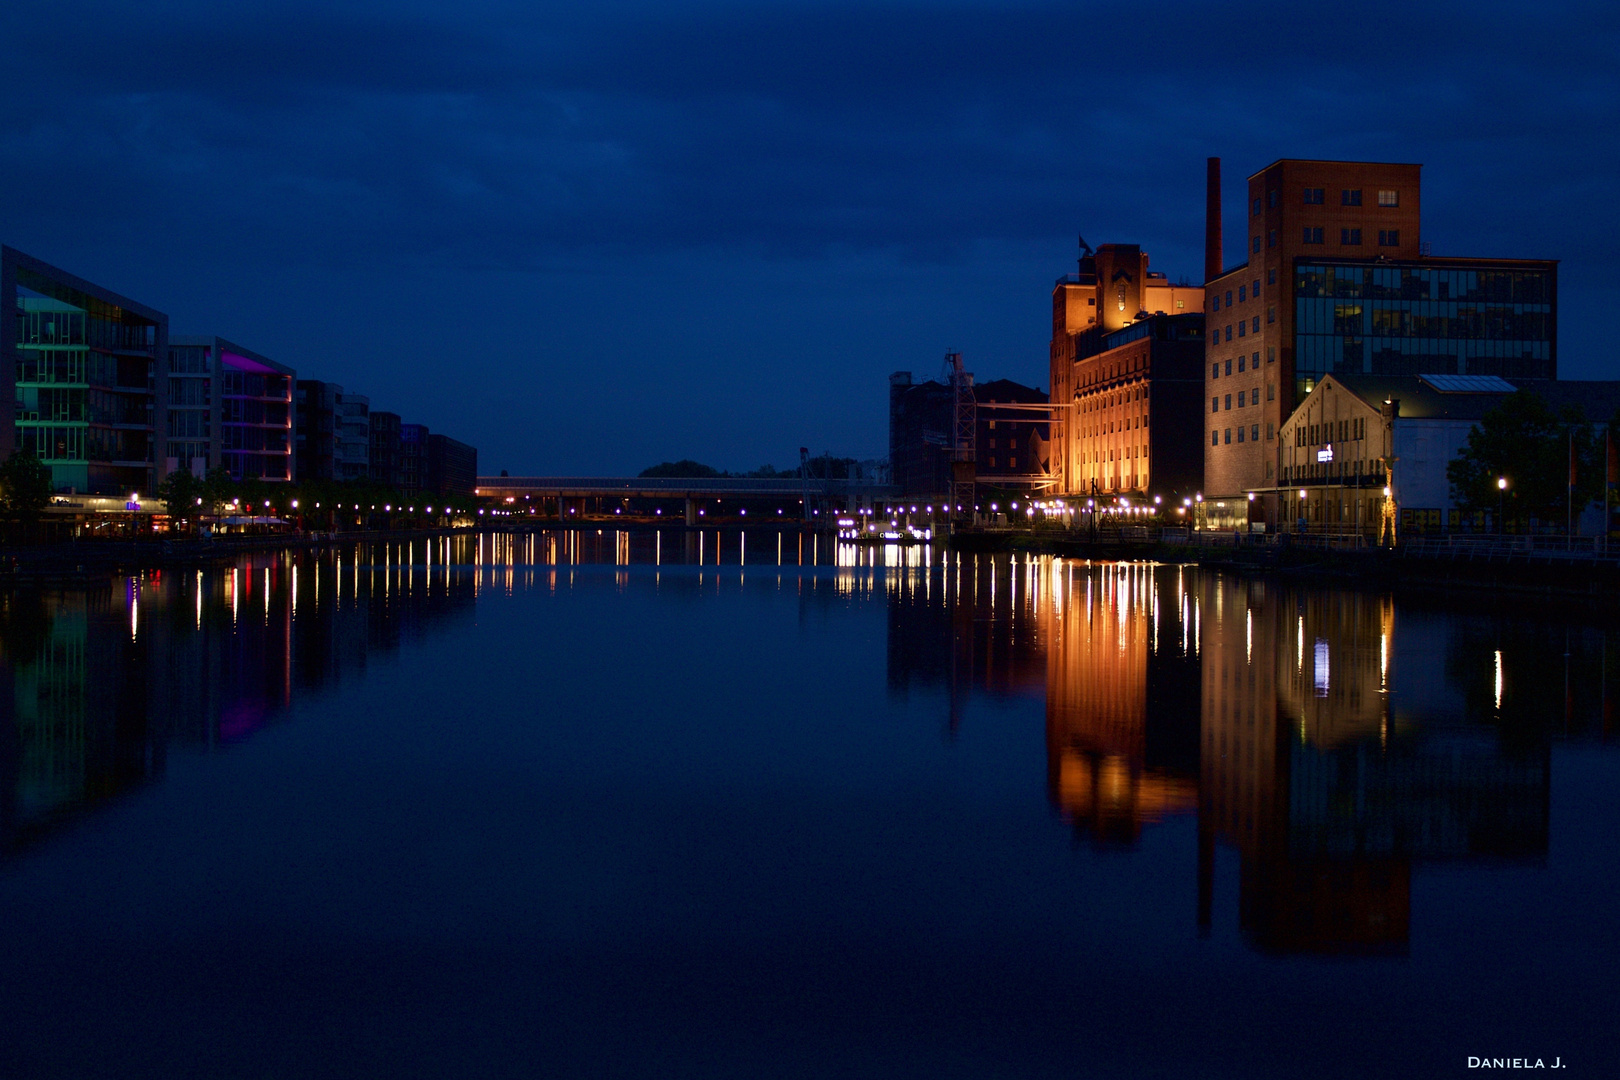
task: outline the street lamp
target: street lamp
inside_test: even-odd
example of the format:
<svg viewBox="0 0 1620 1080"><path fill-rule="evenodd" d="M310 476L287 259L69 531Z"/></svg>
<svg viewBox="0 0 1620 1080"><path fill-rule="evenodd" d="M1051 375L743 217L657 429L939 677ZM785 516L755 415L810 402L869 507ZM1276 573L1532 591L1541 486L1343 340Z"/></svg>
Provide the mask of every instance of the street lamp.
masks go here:
<svg viewBox="0 0 1620 1080"><path fill-rule="evenodd" d="M1498 476L1497 481L1499 508L1497 523L1499 535L1504 532L1503 523L1503 504L1504 494L1508 484L1506 476Z"/></svg>

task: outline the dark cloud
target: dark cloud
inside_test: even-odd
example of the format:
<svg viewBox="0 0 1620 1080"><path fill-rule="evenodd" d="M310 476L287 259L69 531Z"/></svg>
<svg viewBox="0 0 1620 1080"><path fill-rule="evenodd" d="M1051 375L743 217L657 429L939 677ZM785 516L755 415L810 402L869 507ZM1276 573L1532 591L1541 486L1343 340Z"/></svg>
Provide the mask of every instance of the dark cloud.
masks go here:
<svg viewBox="0 0 1620 1080"><path fill-rule="evenodd" d="M986 252L1026 255L1033 324L1006 352L1033 355L1027 381L1041 381L1041 291L1071 260L1075 237L1144 242L1161 270L1199 272L1204 156L1224 157L1228 188L1280 155L1420 161L1425 164L1425 232L1444 253L1563 257L1566 284L1594 281L1620 233L1614 180L1620 161L1620 15L1606 5L1372 4L1343 5L1170 3L1136 10L1097 3L874 3L518 5L117 4L86 6L8 5L0 18L0 232L13 244L39 237L47 250L162 251L205 268L224 250L243 264L313 275L529 272L591 288L638 257L730 268L745 281L766 263L802 266L797 289L813 294L819 276L892 262L896 305L915 310L943 267L983 281ZM1565 311L1564 348L1597 341L1595 317ZM986 308L969 334L1022 323L1028 311ZM902 366L854 347L849 365ZM889 340L874 324L850 323L857 340ZM689 316L706 326L736 317L719 309Z"/></svg>

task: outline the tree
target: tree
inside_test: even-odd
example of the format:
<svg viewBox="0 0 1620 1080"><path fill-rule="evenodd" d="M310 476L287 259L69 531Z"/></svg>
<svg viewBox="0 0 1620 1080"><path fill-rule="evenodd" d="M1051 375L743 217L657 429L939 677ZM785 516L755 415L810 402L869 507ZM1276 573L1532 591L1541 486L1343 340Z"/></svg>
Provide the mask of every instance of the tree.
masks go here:
<svg viewBox="0 0 1620 1080"><path fill-rule="evenodd" d="M1563 522L1572 511L1576 515L1603 493L1604 471L1602 441L1594 439L1592 429L1577 407L1556 412L1539 396L1523 390L1507 396L1471 429L1466 446L1446 470L1454 501L1464 510L1496 512L1503 495L1497 479L1505 477L1508 483L1503 513L1507 518ZM1576 480L1571 508L1570 469L1573 452Z"/></svg>
<svg viewBox="0 0 1620 1080"><path fill-rule="evenodd" d="M164 503L171 521L195 520L204 509L200 504L204 484L187 469L181 468L170 472L158 486L157 495Z"/></svg>
<svg viewBox="0 0 1620 1080"><path fill-rule="evenodd" d="M203 500L203 508L206 513L217 516L225 505L231 502L235 495L236 485L232 478L228 469L223 466L217 466L208 470L199 487L199 493Z"/></svg>
<svg viewBox="0 0 1620 1080"><path fill-rule="evenodd" d="M725 474L707 465L688 459L683 459L676 462L664 462L643 470L638 476L643 477L702 478L712 478L721 477Z"/></svg>
<svg viewBox="0 0 1620 1080"><path fill-rule="evenodd" d="M0 513L10 520L31 524L36 521L49 502L52 492L51 470L29 448L23 448L14 451L0 467Z"/></svg>

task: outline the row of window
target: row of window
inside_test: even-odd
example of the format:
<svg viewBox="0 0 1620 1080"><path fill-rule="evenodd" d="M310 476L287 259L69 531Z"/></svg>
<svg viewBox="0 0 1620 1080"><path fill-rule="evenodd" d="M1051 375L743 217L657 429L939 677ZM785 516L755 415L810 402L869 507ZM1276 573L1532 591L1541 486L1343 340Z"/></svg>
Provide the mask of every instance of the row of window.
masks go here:
<svg viewBox="0 0 1620 1080"><path fill-rule="evenodd" d="M1251 297L1257 300L1261 297L1261 281L1257 276L1251 285L1239 285L1236 290L1236 302L1241 304ZM1213 292L1211 296L1211 312L1217 312L1221 309L1223 301L1221 292ZM1234 290L1226 289L1224 296L1224 303L1227 308L1234 306ZM1268 268L1266 275L1267 283L1275 285L1276 281L1276 268Z"/></svg>
<svg viewBox="0 0 1620 1080"><path fill-rule="evenodd" d="M1362 230L1358 228L1342 228L1340 232L1340 246L1362 246ZM1307 245L1321 245L1325 243L1323 228L1307 226L1302 228L1302 242ZM1378 247L1398 247L1400 243L1400 230L1378 230Z"/></svg>
<svg viewBox="0 0 1620 1080"><path fill-rule="evenodd" d="M1138 430L1149 426L1149 416L1144 414L1136 417L1127 417L1122 421L1105 423L1082 428L1079 437L1084 438L1091 438L1100 437L1120 431L1127 430Z"/></svg>
<svg viewBox="0 0 1620 1080"><path fill-rule="evenodd" d="M1395 189L1378 189L1377 194L1377 206L1387 208L1399 207L1399 191ZM1302 189L1302 205L1325 205L1326 190L1322 188L1307 188ZM1363 189L1340 189L1340 206L1363 206ZM1255 199L1253 203L1253 216L1259 216L1261 212L1260 199ZM1269 194L1270 206L1277 206L1277 192L1272 190Z"/></svg>
<svg viewBox="0 0 1620 1080"><path fill-rule="evenodd" d="M20 450L29 450L42 460L93 461L149 461L149 441L147 433L78 427L18 426L15 430L15 445Z"/></svg>
<svg viewBox="0 0 1620 1080"><path fill-rule="evenodd" d="M238 371L227 368L222 374L222 391L225 396L239 395L253 397L266 397L287 401L291 400L291 385L287 376Z"/></svg>
<svg viewBox="0 0 1620 1080"><path fill-rule="evenodd" d="M1247 427L1241 426L1236 428L1236 442L1240 444L1244 443L1246 433L1249 441L1260 442L1260 425L1254 424ZM1224 433L1224 444L1232 444L1234 428L1211 429L1211 446L1217 446L1222 445ZM1274 428L1273 424L1267 424L1266 437L1268 441L1274 437Z"/></svg>
<svg viewBox="0 0 1620 1080"><path fill-rule="evenodd" d="M1236 360L1236 369L1238 373L1244 372L1247 367L1258 371L1260 364L1260 355L1257 351L1249 355L1239 354ZM1212 364L1211 379L1219 379L1222 374L1222 363L1218 361ZM1272 346L1267 346L1267 363L1276 362L1276 348ZM1230 377L1233 373L1233 359L1227 359L1224 363L1224 374Z"/></svg>
<svg viewBox="0 0 1620 1080"><path fill-rule="evenodd" d="M1081 400L1080 407L1081 412L1090 412L1118 405L1128 401L1148 400L1149 388L1146 384L1109 393L1103 397L1094 397ZM994 421L990 424L994 428Z"/></svg>
<svg viewBox="0 0 1620 1080"><path fill-rule="evenodd" d="M1248 405L1258 405L1260 402L1259 389L1237 392L1237 407L1242 408ZM1216 394L1212 399L1212 413L1222 411L1222 398ZM1266 388L1267 400L1275 400L1275 383L1267 383ZM1224 398L1224 409L1230 411L1233 407L1233 394L1226 394Z"/></svg>
<svg viewBox="0 0 1620 1080"><path fill-rule="evenodd" d="M1361 440L1366 437L1365 418L1355 418L1341 421L1296 426L1295 447L1303 447L1323 445L1336 441L1340 442Z"/></svg>
<svg viewBox="0 0 1620 1080"><path fill-rule="evenodd" d="M1144 459L1149 456L1149 449L1147 444L1134 444L1122 449L1113 449L1101 451L1083 451L1081 455L1081 464L1091 465L1126 460L1135 460Z"/></svg>
<svg viewBox="0 0 1620 1080"><path fill-rule="evenodd" d="M1304 265L1298 271L1296 298L1319 297L1490 302L1501 303L1550 304L1553 298L1553 276L1548 270L1464 270L1417 267Z"/></svg>
<svg viewBox="0 0 1620 1080"><path fill-rule="evenodd" d="M17 344L22 345L57 344L62 345L84 345L113 350L143 351L155 349L157 328L153 324L142 322L126 323L77 312L67 312L40 309L36 304L50 305L50 301L34 301L24 298L17 313Z"/></svg>
<svg viewBox="0 0 1620 1080"><path fill-rule="evenodd" d="M1250 333L1256 334L1260 333L1260 317L1257 315L1251 318L1236 323L1237 338L1245 338ZM1275 305L1268 306L1267 317L1268 324L1275 322ZM1225 341L1233 341L1233 324L1228 324L1225 328ZM1210 339L1217 344L1221 343L1220 328L1216 328L1215 335Z"/></svg>

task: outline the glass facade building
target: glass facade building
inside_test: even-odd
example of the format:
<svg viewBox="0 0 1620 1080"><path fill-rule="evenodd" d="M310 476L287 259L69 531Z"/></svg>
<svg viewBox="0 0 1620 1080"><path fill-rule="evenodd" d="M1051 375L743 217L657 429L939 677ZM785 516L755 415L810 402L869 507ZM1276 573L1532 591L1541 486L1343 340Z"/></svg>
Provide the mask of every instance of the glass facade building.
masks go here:
<svg viewBox="0 0 1620 1080"><path fill-rule="evenodd" d="M207 469L224 466L234 479L293 480L293 404L294 370L218 337L175 337L169 350L167 469L186 469L200 477Z"/></svg>
<svg viewBox="0 0 1620 1080"><path fill-rule="evenodd" d="M1554 264L1540 266L1517 260L1511 265L1472 260L1429 258L1414 262L1324 260L1295 263L1295 394L1300 400L1326 374L1362 375L1477 374L1513 379L1556 378L1556 280Z"/></svg>
<svg viewBox="0 0 1620 1080"><path fill-rule="evenodd" d="M156 398L166 374L169 317L14 250L0 248L0 308L13 316L13 329L0 337L0 370L11 385L0 390L0 458L21 447L32 451L49 467L55 491L112 495L151 490L158 477L153 464L162 462L166 420Z"/></svg>

